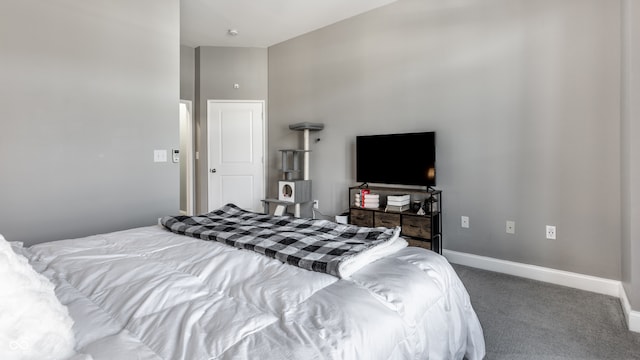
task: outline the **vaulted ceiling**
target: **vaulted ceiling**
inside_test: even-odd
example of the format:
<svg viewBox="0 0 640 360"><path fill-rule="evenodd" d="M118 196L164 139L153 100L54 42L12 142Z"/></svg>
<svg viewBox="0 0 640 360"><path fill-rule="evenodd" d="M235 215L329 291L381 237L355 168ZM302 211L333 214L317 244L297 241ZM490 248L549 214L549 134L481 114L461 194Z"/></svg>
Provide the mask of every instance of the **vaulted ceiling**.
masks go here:
<svg viewBox="0 0 640 360"><path fill-rule="evenodd" d="M385 5L397 0L181 0L181 44L193 47L205 46L267 47ZM231 35L229 30L237 30L237 35Z"/></svg>

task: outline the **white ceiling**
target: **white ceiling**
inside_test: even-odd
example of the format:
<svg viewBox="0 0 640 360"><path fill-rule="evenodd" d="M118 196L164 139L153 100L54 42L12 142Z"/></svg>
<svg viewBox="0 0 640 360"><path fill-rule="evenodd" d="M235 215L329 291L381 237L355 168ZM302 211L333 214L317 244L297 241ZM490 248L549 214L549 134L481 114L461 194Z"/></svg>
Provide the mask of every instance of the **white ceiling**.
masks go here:
<svg viewBox="0 0 640 360"><path fill-rule="evenodd" d="M181 0L181 44L192 47L206 46L267 47L390 3L397 0ZM239 32L237 36L228 35L228 29L235 29Z"/></svg>

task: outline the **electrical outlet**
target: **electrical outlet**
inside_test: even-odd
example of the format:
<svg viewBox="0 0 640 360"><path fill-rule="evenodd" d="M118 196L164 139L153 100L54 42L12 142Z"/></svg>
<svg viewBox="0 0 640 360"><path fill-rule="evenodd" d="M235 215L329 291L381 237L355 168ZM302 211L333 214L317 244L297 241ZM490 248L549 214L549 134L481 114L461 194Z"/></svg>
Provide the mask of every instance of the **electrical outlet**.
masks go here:
<svg viewBox="0 0 640 360"><path fill-rule="evenodd" d="M319 209L319 200L315 199L317 200L313 200L313 208L315 209Z"/></svg>
<svg viewBox="0 0 640 360"><path fill-rule="evenodd" d="M506 221L506 233L511 234L515 234L515 221Z"/></svg>
<svg viewBox="0 0 640 360"><path fill-rule="evenodd" d="M547 225L546 228L546 238L555 240L556 238L556 227L554 226Z"/></svg>
<svg viewBox="0 0 640 360"><path fill-rule="evenodd" d="M469 228L469 217L467 216L461 216L461 227L464 228Z"/></svg>

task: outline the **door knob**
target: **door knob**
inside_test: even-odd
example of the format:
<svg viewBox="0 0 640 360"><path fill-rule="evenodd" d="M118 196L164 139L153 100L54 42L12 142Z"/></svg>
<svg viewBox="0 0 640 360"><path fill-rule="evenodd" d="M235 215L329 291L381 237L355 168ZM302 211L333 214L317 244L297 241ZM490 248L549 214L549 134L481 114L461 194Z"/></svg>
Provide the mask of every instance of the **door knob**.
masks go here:
<svg viewBox="0 0 640 360"><path fill-rule="evenodd" d="M215 169L210 169L211 174L212 173L216 173L218 171Z"/></svg>

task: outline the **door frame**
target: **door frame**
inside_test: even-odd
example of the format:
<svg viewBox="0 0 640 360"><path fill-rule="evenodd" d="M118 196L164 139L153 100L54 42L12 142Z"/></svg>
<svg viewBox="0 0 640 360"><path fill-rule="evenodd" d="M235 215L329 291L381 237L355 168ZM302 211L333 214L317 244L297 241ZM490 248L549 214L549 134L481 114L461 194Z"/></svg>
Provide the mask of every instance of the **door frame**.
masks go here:
<svg viewBox="0 0 640 360"><path fill-rule="evenodd" d="M186 107L188 116L186 130L188 135L186 147L187 151L184 157L186 160L186 215L195 215L195 163L194 159L195 141L193 108L191 100L185 100L181 99L179 104L184 104ZM184 210L178 209L182 212Z"/></svg>
<svg viewBox="0 0 640 360"><path fill-rule="evenodd" d="M210 155L212 146L210 136L210 104L221 103L243 103L260 104L262 108L262 141L263 145L261 150L262 152L261 160L262 164L262 183L263 198L266 197L267 192L267 167L266 156L268 147L267 144L267 134L268 130L267 125L266 100L233 100L209 99L207 100L206 117L206 153L207 159L206 178L207 200L206 198L207 211L211 211L211 191L210 186L211 168L211 159Z"/></svg>

